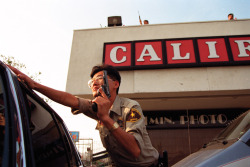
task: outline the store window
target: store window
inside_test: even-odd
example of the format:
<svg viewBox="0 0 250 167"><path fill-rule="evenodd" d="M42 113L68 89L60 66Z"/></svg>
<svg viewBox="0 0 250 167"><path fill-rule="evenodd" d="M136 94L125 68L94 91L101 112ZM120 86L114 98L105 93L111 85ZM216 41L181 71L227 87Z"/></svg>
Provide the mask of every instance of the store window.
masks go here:
<svg viewBox="0 0 250 167"><path fill-rule="evenodd" d="M161 154L166 150L168 154L169 167L192 153L197 151L202 148L204 144L206 144L212 140L217 135L227 126L229 122L238 116L247 109L208 109L206 110L191 110L169 111L148 111L144 112L146 124L147 129L153 145Z"/></svg>

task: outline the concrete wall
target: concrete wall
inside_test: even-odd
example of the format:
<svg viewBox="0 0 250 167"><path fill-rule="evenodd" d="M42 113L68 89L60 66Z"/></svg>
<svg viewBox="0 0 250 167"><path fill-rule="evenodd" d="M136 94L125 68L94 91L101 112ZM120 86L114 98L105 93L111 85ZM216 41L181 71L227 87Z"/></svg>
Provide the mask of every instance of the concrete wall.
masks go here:
<svg viewBox="0 0 250 167"><path fill-rule="evenodd" d="M129 97L137 100L141 105L144 110L167 110L190 109L225 108L250 108L250 65L244 66L210 67L189 68L167 69L138 70L132 71L121 71L122 82L120 89L121 96ZM94 65L101 64L103 56L103 47L105 42L114 42L140 40L184 38L217 36L240 35L250 35L250 19L245 20L229 21L194 22L137 26L112 27L93 29L75 30L74 33L67 82L66 91L79 96L87 98L91 98L91 90L87 87L87 82L90 78L89 76L91 69Z"/></svg>

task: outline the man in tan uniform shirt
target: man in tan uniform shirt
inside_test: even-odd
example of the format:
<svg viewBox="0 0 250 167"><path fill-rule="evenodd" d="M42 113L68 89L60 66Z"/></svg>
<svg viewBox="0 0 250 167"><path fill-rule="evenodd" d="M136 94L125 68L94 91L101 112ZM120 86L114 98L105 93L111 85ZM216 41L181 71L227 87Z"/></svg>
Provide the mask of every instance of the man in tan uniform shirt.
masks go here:
<svg viewBox="0 0 250 167"><path fill-rule="evenodd" d="M102 82L103 70L107 71L110 92L111 96L109 99L110 103L108 108L106 108L106 112L105 114L109 116L109 121L102 121L103 118L96 115L105 110L99 111L99 104L98 107L98 111L99 112L95 113L88 108L86 108L86 99L79 99L79 110L73 110L73 113L83 113L99 121L97 128L98 128L102 142L104 146L107 150L112 159L117 166L153 166L157 164L158 159L159 155L156 149L152 145L150 139L146 130L145 121L140 105L136 101L126 98L119 97L118 93L121 80L119 72L115 68L111 66L104 65L102 66L97 66L93 67L91 74L91 80L89 81L89 85L92 90L93 94L96 99L92 102L102 103L106 97L105 93L98 97L98 91Z"/></svg>

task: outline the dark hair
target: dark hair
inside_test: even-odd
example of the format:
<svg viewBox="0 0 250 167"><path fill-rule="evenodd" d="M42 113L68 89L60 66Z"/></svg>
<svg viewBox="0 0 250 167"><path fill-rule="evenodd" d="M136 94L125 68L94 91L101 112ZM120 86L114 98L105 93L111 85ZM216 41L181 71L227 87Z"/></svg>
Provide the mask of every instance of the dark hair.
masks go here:
<svg viewBox="0 0 250 167"><path fill-rule="evenodd" d="M228 16L231 15L234 17L234 14L233 13L229 13Z"/></svg>
<svg viewBox="0 0 250 167"><path fill-rule="evenodd" d="M95 66L93 67L91 73L90 72L90 76L92 79L94 75L99 72L105 70L107 71L107 74L110 78L119 82L119 86L120 86L121 81L121 77L117 69L114 67L110 65L102 64L103 65ZM119 88L118 86L116 94L117 93L118 95L119 89Z"/></svg>

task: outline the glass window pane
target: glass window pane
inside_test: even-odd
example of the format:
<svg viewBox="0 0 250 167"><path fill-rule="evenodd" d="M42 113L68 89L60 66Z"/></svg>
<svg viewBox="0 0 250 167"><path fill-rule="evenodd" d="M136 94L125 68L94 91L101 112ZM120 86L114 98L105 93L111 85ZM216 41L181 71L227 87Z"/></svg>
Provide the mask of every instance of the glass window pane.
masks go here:
<svg viewBox="0 0 250 167"><path fill-rule="evenodd" d="M29 96L28 97L29 101L30 113L28 113L30 121L30 128L32 135L32 140L34 152L35 156L36 166L44 166L48 167L61 166L68 166L66 151L64 144L57 126L51 114L44 108L38 103Z"/></svg>
<svg viewBox="0 0 250 167"><path fill-rule="evenodd" d="M79 162L78 161L77 152L76 154L75 149L73 144L70 140L72 139L68 138L71 136L67 135L68 131L67 133L66 128L64 125L61 121L60 119L57 119L59 127L62 133L63 139L65 140L65 144L69 153L68 155L70 159L72 165L73 164L75 166L77 166L81 163Z"/></svg>

